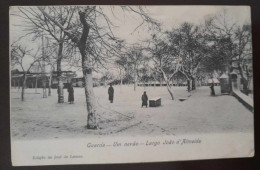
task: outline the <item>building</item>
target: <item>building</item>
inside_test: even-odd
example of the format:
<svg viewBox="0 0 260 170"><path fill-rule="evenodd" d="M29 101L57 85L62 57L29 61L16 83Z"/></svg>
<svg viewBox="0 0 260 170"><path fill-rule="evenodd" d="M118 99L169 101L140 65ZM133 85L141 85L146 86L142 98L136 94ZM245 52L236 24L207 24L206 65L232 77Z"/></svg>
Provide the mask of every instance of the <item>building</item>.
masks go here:
<svg viewBox="0 0 260 170"><path fill-rule="evenodd" d="M140 86L167 86L166 82L164 81L158 82L160 81L149 81L147 82L138 82L137 85ZM171 81L170 84L170 86L187 86L187 82L186 81L182 81L174 82Z"/></svg>
<svg viewBox="0 0 260 170"><path fill-rule="evenodd" d="M83 77L75 77L71 78L71 81L74 87L83 87L84 86L84 82ZM98 79L96 78L92 78L93 82L93 86L95 87L100 86L100 83Z"/></svg>
<svg viewBox="0 0 260 170"><path fill-rule="evenodd" d="M50 73L39 73L29 72L26 74L27 78L26 83L26 88L42 88L44 83L45 83L47 88L49 87L49 83L50 84L52 88L57 88L58 84L57 73L57 71L53 71L52 74L52 79ZM22 87L23 82L24 78L24 72L17 69L13 70L11 70L11 87L19 88ZM76 76L75 72L69 71L62 71L61 76L61 80L63 81L64 87L65 88L67 87L73 77L77 77ZM51 83L48 82L51 81Z"/></svg>

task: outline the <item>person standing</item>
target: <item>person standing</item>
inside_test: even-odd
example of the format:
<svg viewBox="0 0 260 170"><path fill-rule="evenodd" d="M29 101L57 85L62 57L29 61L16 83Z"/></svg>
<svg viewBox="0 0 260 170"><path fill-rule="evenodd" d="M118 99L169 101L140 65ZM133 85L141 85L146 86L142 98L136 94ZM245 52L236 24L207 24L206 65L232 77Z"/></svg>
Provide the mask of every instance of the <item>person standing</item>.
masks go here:
<svg viewBox="0 0 260 170"><path fill-rule="evenodd" d="M148 104L147 100L148 102L148 97L146 93L146 91L144 91L144 92L141 99L142 99L142 107L145 106L146 106L146 109Z"/></svg>
<svg viewBox="0 0 260 170"><path fill-rule="evenodd" d="M70 102L70 104L74 103L74 92L73 85L74 84L70 83L67 90L69 95L68 96L68 102Z"/></svg>
<svg viewBox="0 0 260 170"><path fill-rule="evenodd" d="M111 83L109 89L108 87L108 92L110 103L113 103L114 92L114 88L113 88Z"/></svg>
<svg viewBox="0 0 260 170"><path fill-rule="evenodd" d="M212 78L212 82L210 86L211 92L211 96L215 96L214 83L213 76Z"/></svg>

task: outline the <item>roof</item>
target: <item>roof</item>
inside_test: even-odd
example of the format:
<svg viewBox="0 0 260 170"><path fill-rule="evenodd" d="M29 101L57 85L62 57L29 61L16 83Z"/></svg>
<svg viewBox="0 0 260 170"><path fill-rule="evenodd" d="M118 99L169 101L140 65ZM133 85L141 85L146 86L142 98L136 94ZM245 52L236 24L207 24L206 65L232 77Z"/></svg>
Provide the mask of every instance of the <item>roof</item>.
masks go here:
<svg viewBox="0 0 260 170"><path fill-rule="evenodd" d="M213 78L213 82L215 83L219 83L219 80L217 78ZM208 79L208 83L212 83L212 79Z"/></svg>
<svg viewBox="0 0 260 170"><path fill-rule="evenodd" d="M224 73L218 78L222 79L226 79L230 77Z"/></svg>

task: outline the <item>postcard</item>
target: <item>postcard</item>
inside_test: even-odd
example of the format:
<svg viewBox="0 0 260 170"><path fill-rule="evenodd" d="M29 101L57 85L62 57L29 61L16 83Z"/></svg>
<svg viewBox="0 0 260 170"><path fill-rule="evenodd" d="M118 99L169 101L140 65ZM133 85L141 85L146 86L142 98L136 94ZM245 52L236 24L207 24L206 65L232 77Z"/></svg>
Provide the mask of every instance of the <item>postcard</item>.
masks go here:
<svg viewBox="0 0 260 170"><path fill-rule="evenodd" d="M70 5L72 6L11 6L9 10L10 20L10 105L11 152L12 166L81 164L100 164L154 162L189 160L247 157L254 157L254 106L252 41L250 7L246 6L112 6L95 5L85 6Z"/></svg>

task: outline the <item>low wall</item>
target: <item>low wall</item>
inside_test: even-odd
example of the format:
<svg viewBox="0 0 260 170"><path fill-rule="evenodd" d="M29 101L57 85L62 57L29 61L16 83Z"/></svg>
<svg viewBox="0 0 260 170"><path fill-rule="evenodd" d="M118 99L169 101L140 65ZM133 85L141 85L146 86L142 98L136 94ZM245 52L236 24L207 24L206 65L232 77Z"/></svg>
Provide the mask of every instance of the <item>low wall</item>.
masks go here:
<svg viewBox="0 0 260 170"><path fill-rule="evenodd" d="M253 99L241 92L237 87L236 85L235 87L233 82L232 85L232 95L238 99L242 104L252 112L254 111L254 106Z"/></svg>

